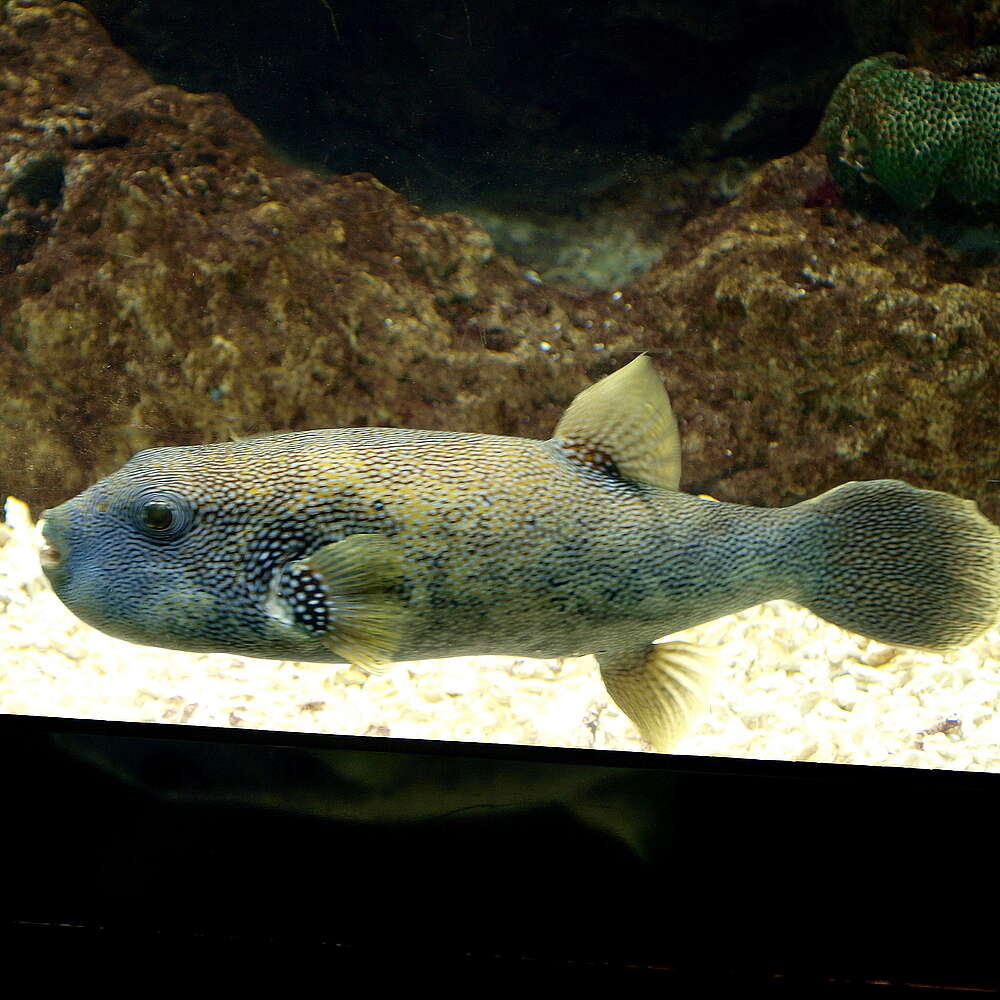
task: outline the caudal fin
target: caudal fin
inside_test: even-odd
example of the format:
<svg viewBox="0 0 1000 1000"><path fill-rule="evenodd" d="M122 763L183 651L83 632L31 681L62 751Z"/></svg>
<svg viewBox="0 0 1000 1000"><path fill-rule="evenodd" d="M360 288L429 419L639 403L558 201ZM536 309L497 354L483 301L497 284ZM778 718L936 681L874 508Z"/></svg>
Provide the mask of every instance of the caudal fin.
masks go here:
<svg viewBox="0 0 1000 1000"><path fill-rule="evenodd" d="M1000 530L979 512L974 502L943 493L920 489L892 480L847 483L801 505L804 514L801 550L801 602L819 616L835 624L881 642L936 651L966 644L1000 620Z"/></svg>

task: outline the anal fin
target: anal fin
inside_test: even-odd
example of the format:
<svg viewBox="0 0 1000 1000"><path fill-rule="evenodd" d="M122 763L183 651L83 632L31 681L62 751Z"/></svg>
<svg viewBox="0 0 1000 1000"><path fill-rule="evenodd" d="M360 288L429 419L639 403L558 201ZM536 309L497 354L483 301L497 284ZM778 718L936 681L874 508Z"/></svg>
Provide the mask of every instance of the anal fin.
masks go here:
<svg viewBox="0 0 1000 1000"><path fill-rule="evenodd" d="M657 751L665 752L683 736L693 718L705 708L714 678L715 659L701 647L682 641L673 641L621 652L599 654L597 658L603 681L612 699L638 728L642 737Z"/></svg>

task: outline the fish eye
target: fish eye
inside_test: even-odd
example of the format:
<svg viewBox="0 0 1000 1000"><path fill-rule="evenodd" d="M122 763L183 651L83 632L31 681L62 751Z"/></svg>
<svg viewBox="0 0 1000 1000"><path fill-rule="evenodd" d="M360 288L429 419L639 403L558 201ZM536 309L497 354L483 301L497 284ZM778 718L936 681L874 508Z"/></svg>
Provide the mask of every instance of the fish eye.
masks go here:
<svg viewBox="0 0 1000 1000"><path fill-rule="evenodd" d="M147 502L143 507L142 514L144 526L156 532L168 530L174 522L174 512L171 505L163 501L155 500Z"/></svg>
<svg viewBox="0 0 1000 1000"><path fill-rule="evenodd" d="M147 491L141 491L139 495L134 497L130 505L134 522L139 529L146 537L160 541L169 541L177 538L184 533L193 522L193 512L190 504L182 495L159 489Z"/></svg>

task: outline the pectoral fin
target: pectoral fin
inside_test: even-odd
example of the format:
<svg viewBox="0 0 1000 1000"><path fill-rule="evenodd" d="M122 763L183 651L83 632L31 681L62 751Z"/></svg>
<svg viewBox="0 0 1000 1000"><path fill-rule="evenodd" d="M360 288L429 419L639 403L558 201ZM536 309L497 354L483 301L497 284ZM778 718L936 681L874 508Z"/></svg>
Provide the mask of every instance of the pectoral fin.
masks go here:
<svg viewBox="0 0 1000 1000"><path fill-rule="evenodd" d="M693 718L705 707L714 677L714 662L712 657L698 646L679 640L618 653L597 655L602 678L611 697L637 727L645 740L657 751L666 751L680 739Z"/></svg>
<svg viewBox="0 0 1000 1000"><path fill-rule="evenodd" d="M404 576L401 557L394 542L382 534L356 534L324 546L305 558L288 564L274 582L266 607L272 615L313 633L340 662L351 663L371 673L396 660L401 644L406 614L399 592Z"/></svg>

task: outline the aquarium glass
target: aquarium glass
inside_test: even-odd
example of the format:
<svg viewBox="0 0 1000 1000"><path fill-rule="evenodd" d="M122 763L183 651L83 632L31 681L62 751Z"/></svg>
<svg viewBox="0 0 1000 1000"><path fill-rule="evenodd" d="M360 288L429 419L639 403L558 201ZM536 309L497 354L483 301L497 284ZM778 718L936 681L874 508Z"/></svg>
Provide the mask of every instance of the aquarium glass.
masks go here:
<svg viewBox="0 0 1000 1000"><path fill-rule="evenodd" d="M0 1L0 560L0 713L310 732L971 770L1000 770L1000 17L988 5L787 0L432 3L145 0Z"/></svg>

